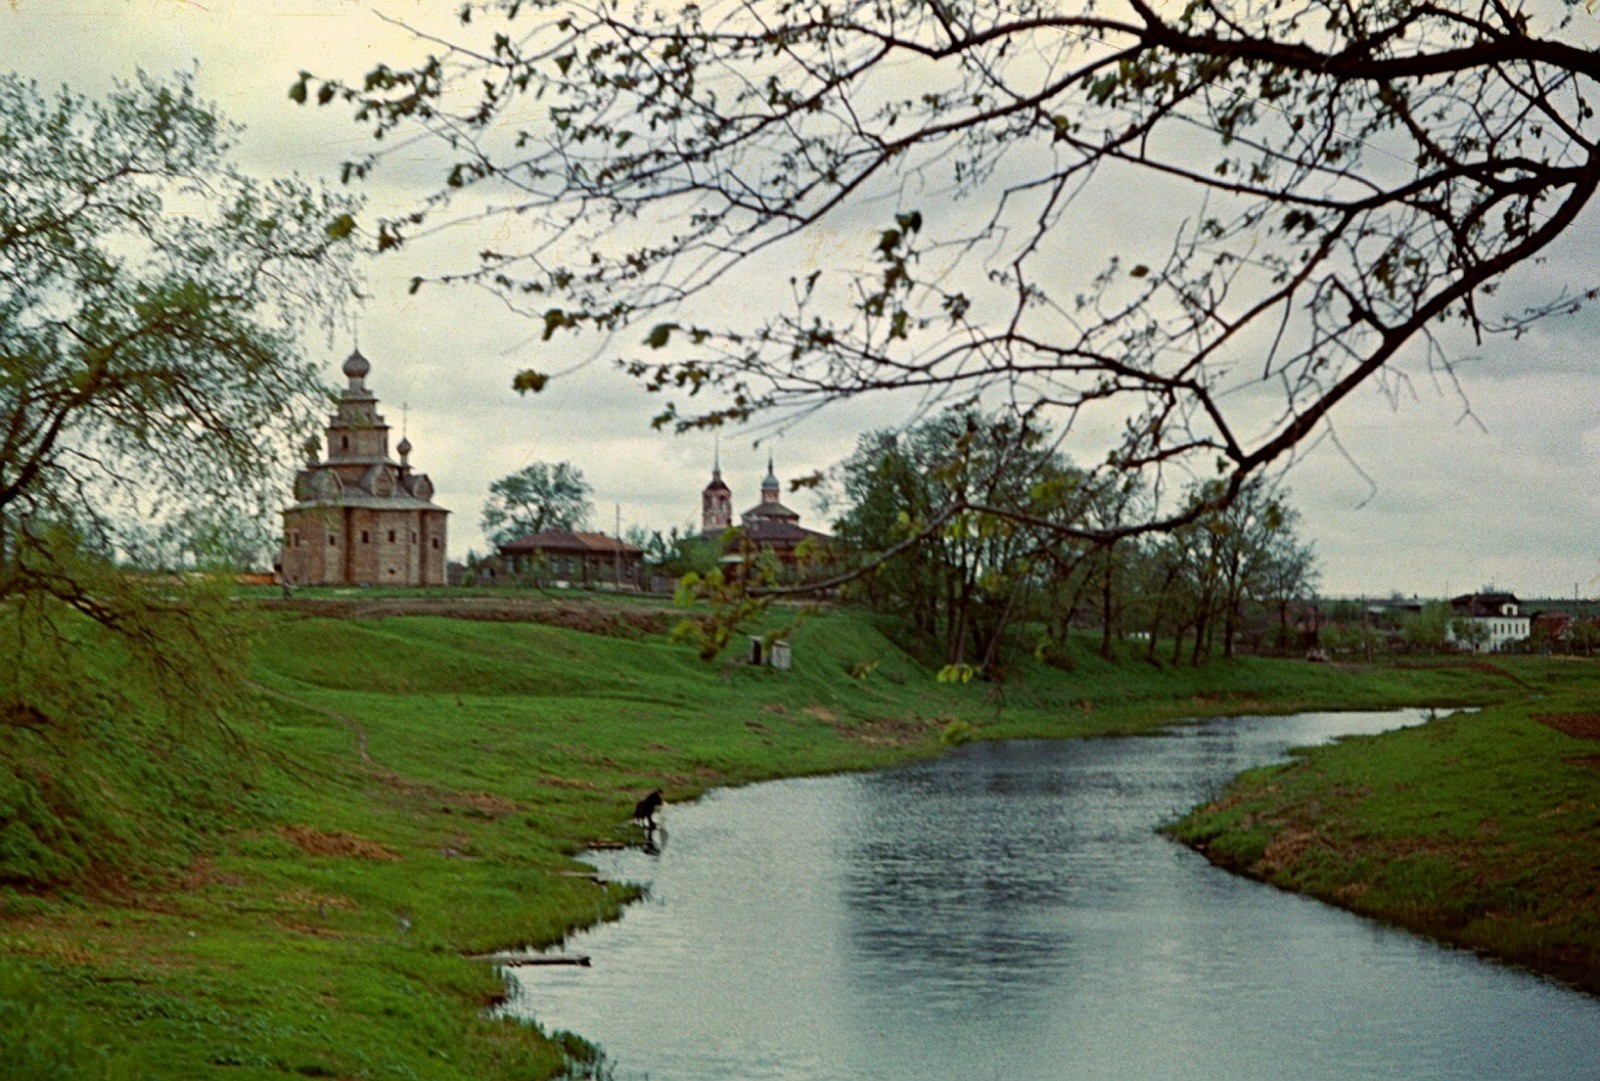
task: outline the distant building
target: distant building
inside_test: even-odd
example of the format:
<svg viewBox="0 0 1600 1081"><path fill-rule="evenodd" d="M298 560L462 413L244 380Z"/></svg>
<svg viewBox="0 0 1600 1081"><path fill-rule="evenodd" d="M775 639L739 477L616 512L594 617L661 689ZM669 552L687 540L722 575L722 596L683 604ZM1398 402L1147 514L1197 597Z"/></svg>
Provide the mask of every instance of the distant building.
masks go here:
<svg viewBox="0 0 1600 1081"><path fill-rule="evenodd" d="M718 537L732 525L731 492L727 484L723 481L720 466L720 451L714 458L713 477L702 493L702 537Z"/></svg>
<svg viewBox="0 0 1600 1081"><path fill-rule="evenodd" d="M408 459L412 446L404 436L397 447L398 463L389 457L388 436L390 430L376 410L377 400L364 382L371 365L357 349L345 362L342 369L349 382L326 429L326 459L312 458L294 478L294 504L283 511L283 548L278 570L288 584L420 586L446 584L447 510L431 501L435 490L428 476L413 471Z"/></svg>
<svg viewBox="0 0 1600 1081"><path fill-rule="evenodd" d="M745 540L759 550L771 551L782 564L792 566L799 561L797 550L801 544L809 539L821 545L831 541L830 535L799 526L800 514L781 503L781 484L776 476L773 460L769 454L769 468L760 488L760 502L740 515L740 527ZM702 492L702 536L716 538L731 526L731 492L722 479L719 459L714 466L712 480Z"/></svg>
<svg viewBox="0 0 1600 1081"><path fill-rule="evenodd" d="M1446 633L1447 641L1477 652L1499 652L1528 638L1531 630L1531 621L1529 616L1521 612L1521 604L1515 596L1509 593L1494 592L1459 596L1450 600L1452 619ZM1481 641L1465 641L1455 630L1459 622L1484 628L1479 634Z"/></svg>
<svg viewBox="0 0 1600 1081"><path fill-rule="evenodd" d="M601 533L563 530L546 530L527 535L498 546L501 576L588 586L616 584L635 589L643 587L643 552L640 548Z"/></svg>

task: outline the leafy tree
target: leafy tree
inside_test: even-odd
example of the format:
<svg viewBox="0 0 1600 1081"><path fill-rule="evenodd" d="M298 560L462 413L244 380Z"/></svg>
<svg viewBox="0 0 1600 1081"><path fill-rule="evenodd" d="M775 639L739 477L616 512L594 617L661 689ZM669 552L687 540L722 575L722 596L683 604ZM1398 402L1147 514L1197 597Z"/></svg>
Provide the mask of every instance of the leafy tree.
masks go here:
<svg viewBox="0 0 1600 1081"><path fill-rule="evenodd" d="M715 540L702 537L692 524L681 528L673 525L665 534L659 530L648 530L640 526L631 526L624 531L625 539L643 551L646 566L663 575L670 577L679 577L688 573L707 574L718 566L722 548Z"/></svg>
<svg viewBox="0 0 1600 1081"><path fill-rule="evenodd" d="M593 513L592 489L578 469L567 462L551 464L537 462L491 483L482 518L482 526L492 543L503 544L525 535L545 530L572 530L584 528Z"/></svg>
<svg viewBox="0 0 1600 1081"><path fill-rule="evenodd" d="M0 601L0 651L19 663L0 666L0 695L24 702L75 680L88 631L73 613L108 629L167 693L167 701L202 709L218 685L209 675L238 676L237 636L217 624L227 606L215 589L131 573L144 563L131 522L167 522L226 521L255 514L278 482L297 434L308 430L321 391L314 369L300 358L303 333L332 318L356 288L352 267L356 202L293 179L246 179L227 162L234 129L196 96L188 75L162 81L143 75L94 101L63 89L49 96L19 77L0 73Z"/></svg>
<svg viewBox="0 0 1600 1081"><path fill-rule="evenodd" d="M431 54L417 66L380 66L351 86L303 75L290 90L296 101L344 99L391 149L405 130L434 132L448 155L436 194L380 227L380 248L453 218L504 217L476 264L443 268L437 280L481 284L556 332L631 328L643 347L619 358L652 389L722 395L683 414L673 400L657 420L681 428L897 389L966 399L991 389L1069 420L1125 418L1122 441L1103 468L1219 477L1205 503L1150 501L1141 520L1096 527L1109 535L1194 521L1319 430L1356 387L1405 378L1396 364L1417 359L1435 368L1486 333L1518 333L1593 296L1526 272L1572 224L1600 184L1600 125L1593 104L1600 54L1564 38L1573 1L1530 9L1518 0L1285 0L1196 0L1178 5L921 0L850 4L743 1L660 10L552 0L468 0L457 42L421 37ZM791 281L769 304L714 304L740 274ZM1085 259L1085 240L1128 218L1114 254ZM377 152L349 164L353 177L379 165ZM536 391L546 377L529 370L514 385ZM818 252L823 230L842 242Z"/></svg>
<svg viewBox="0 0 1600 1081"><path fill-rule="evenodd" d="M1280 589L1299 596L1316 575L1311 548L1295 534L1300 515L1289 505L1287 491L1274 491L1258 477L1249 480L1231 502L1215 507L1213 485L1201 485L1189 491L1192 504L1210 507L1201 516L1170 531L1152 547L1153 568L1143 576L1158 583L1150 632L1150 656L1154 658L1155 644L1164 626L1172 627L1174 664L1180 659L1187 634L1193 633L1189 660L1195 664L1214 654L1219 629L1222 656L1233 656L1235 640L1253 607L1271 602L1279 605L1280 634L1285 633L1287 599ZM1292 574L1284 566L1294 562Z"/></svg>
<svg viewBox="0 0 1600 1081"><path fill-rule="evenodd" d="M1314 594L1320 582L1314 543L1300 538L1292 527L1298 523L1298 512L1294 512L1290 529L1281 531L1274 537L1266 556L1266 562L1262 570L1263 599L1270 601L1277 615L1276 648L1283 652L1293 652L1300 644L1290 640L1289 609L1295 602L1304 600Z"/></svg>
<svg viewBox="0 0 1600 1081"><path fill-rule="evenodd" d="M144 568L167 570L186 570L214 568L228 572L269 568L279 539L277 530L269 525L273 508L262 504L250 509L227 504L211 506L184 506L160 523L143 525L135 522L121 528L121 547L131 563Z"/></svg>
<svg viewBox="0 0 1600 1081"><path fill-rule="evenodd" d="M1407 615L1401 621L1402 640L1408 649L1420 652L1436 652L1442 649L1447 641L1451 622L1451 610L1449 605L1444 603L1433 603L1424 606L1421 612Z"/></svg>
<svg viewBox="0 0 1600 1081"><path fill-rule="evenodd" d="M1574 652L1581 652L1586 655L1592 655L1600 645L1600 621L1593 617L1579 616L1574 618L1571 628L1571 641Z"/></svg>
<svg viewBox="0 0 1600 1081"><path fill-rule="evenodd" d="M939 641L947 667L995 672L1001 664L1005 633L1015 619L1028 610L1028 597L1040 587L1050 558L1061 558L1061 546L1047 546L1027 520L1063 520L1082 513L1079 476L1062 462L1046 434L1013 417L956 409L929 419L902 433L878 432L861 436L855 453L840 467L846 508L835 528L841 541L869 559L897 549L897 554L874 567L864 586L875 603L905 615L914 631ZM927 543L906 547L906 540L930 532ZM974 504L997 508L994 513L964 509Z"/></svg>
<svg viewBox="0 0 1600 1081"><path fill-rule="evenodd" d="M1464 617L1453 620L1450 624L1451 635L1456 643L1469 650L1476 651L1482 648L1490 639L1490 632L1488 626L1482 620Z"/></svg>

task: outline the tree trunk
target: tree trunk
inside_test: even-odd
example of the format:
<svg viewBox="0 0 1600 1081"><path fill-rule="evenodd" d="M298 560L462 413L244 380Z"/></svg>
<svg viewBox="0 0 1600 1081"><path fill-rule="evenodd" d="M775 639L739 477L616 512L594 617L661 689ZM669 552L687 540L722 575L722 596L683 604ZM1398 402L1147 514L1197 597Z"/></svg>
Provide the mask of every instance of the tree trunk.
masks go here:
<svg viewBox="0 0 1600 1081"><path fill-rule="evenodd" d="M1113 619L1113 585L1115 564L1113 558L1114 545L1107 545L1102 587L1102 638L1100 652L1103 658L1110 660L1112 655Z"/></svg>

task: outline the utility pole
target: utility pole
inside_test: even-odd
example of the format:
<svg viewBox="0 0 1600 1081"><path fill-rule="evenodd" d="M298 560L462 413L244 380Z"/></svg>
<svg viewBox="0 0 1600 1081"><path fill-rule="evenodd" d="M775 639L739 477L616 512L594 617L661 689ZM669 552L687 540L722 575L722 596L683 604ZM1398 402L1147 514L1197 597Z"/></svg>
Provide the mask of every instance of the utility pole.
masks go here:
<svg viewBox="0 0 1600 1081"><path fill-rule="evenodd" d="M621 581L622 545L620 526L620 503L615 503L615 538L616 546L614 552L614 575L616 588L620 591Z"/></svg>

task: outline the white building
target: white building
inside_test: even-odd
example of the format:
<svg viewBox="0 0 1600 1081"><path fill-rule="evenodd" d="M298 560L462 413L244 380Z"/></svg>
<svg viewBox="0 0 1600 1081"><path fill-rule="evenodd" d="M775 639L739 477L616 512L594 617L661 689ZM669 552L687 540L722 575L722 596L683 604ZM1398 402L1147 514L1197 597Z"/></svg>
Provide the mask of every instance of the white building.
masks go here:
<svg viewBox="0 0 1600 1081"><path fill-rule="evenodd" d="M1476 652L1500 652L1528 638L1531 628L1531 616L1522 613L1520 602L1513 594L1499 592L1462 595L1451 600L1452 618L1446 632L1447 641ZM1471 636L1481 641L1463 641L1456 631L1459 624L1469 624L1484 628Z"/></svg>

